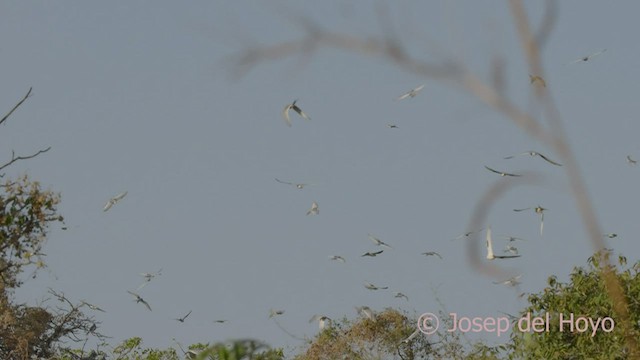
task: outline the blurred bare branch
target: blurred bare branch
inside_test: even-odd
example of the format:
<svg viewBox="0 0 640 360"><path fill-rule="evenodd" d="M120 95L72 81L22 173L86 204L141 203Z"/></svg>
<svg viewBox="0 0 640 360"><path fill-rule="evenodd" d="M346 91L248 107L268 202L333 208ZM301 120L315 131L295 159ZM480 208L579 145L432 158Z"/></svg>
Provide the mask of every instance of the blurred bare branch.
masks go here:
<svg viewBox="0 0 640 360"><path fill-rule="evenodd" d="M547 88L543 86L535 87L536 95L542 105L548 128L507 98L501 87L500 72L501 63L493 67L493 85L487 84L461 64L451 59L438 64L424 62L410 56L401 41L393 36L393 28L379 10L380 25L387 28L389 36L360 38L352 35L332 32L323 29L307 19L302 23L306 34L300 39L247 50L236 59L236 74L241 74L264 60L277 60L301 53L309 57L322 47L332 48L386 59L409 73L457 85L497 111L523 130L534 139L552 148L563 164L578 211L587 230L591 244L596 251L606 247L594 209L576 159L570 148L560 115ZM555 0L548 0L545 4L545 10L540 28L533 33L522 0L509 0L509 6L523 50L523 54L532 75L545 77L539 50L546 42L556 22L557 5ZM490 208L502 194L517 185L535 183L539 178L528 175L521 180L514 180L497 182L486 192L474 210L469 229L475 229L483 226ZM629 321L627 302L619 282L610 269L610 262L605 258L601 265L608 293L613 301L616 314L624 328L630 329L632 325ZM487 274L494 274L499 270L479 262L478 240L469 242L469 260L473 267ZM638 341L631 336L632 332L625 331L626 341L633 359L638 357Z"/></svg>
<svg viewBox="0 0 640 360"><path fill-rule="evenodd" d="M545 5L545 12L542 19L542 22L536 34L535 33L535 38L538 48L542 49L545 45L555 26L557 18L557 0L546 0Z"/></svg>

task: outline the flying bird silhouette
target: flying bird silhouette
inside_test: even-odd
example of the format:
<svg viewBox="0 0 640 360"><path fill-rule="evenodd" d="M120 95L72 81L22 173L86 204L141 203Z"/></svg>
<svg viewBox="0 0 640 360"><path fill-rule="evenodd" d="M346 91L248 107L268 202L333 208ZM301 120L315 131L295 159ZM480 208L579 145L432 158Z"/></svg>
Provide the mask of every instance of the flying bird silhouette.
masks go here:
<svg viewBox="0 0 640 360"><path fill-rule="evenodd" d="M503 252L506 253L510 253L516 255L518 254L518 249L515 247L511 245L507 245L504 249Z"/></svg>
<svg viewBox="0 0 640 360"><path fill-rule="evenodd" d="M507 235L501 235L500 238L504 239L510 242L518 241L525 241L525 239L513 236Z"/></svg>
<svg viewBox="0 0 640 360"><path fill-rule="evenodd" d="M405 93L397 98L396 99L397 101L405 99L409 97L413 98L414 97L423 89L425 85L423 84Z"/></svg>
<svg viewBox="0 0 640 360"><path fill-rule="evenodd" d="M440 258L441 260L442 258L442 256L438 253L434 251L429 251L427 252L423 252L422 255L429 256L436 256Z"/></svg>
<svg viewBox="0 0 640 360"><path fill-rule="evenodd" d="M470 231L462 234L451 240L456 240L464 238L468 238L471 235L477 232L484 230L484 228L481 228L481 229L473 231Z"/></svg>
<svg viewBox="0 0 640 360"><path fill-rule="evenodd" d="M603 49L603 50L596 52L586 56L580 58L568 63L568 65L582 62L586 62L597 56L598 56L605 52L608 49Z"/></svg>
<svg viewBox="0 0 640 360"><path fill-rule="evenodd" d="M126 191L119 194L108 200L103 209L104 212L108 211L110 208L127 195L128 191Z"/></svg>
<svg viewBox="0 0 640 360"><path fill-rule="evenodd" d="M376 252L367 252L360 256L362 257L366 257L366 256L370 257L374 257L384 252L382 251L384 250L380 250Z"/></svg>
<svg viewBox="0 0 640 360"><path fill-rule="evenodd" d="M503 177L507 176L514 177L519 177L523 175L504 172L499 171L491 168L485 165L484 167L488 170L497 174L498 174Z"/></svg>
<svg viewBox="0 0 640 360"><path fill-rule="evenodd" d="M501 259L516 258L522 256L520 255L501 255L499 256L494 254L493 250L492 241L491 227L490 226L487 228L486 235L486 241L487 253L486 257L488 260Z"/></svg>
<svg viewBox="0 0 640 360"><path fill-rule="evenodd" d="M506 280L497 282L493 282L493 284L497 284L504 285L512 287L521 284L521 282L517 281L523 276L521 275L517 275Z"/></svg>
<svg viewBox="0 0 640 360"><path fill-rule="evenodd" d="M543 159L551 164L558 166L562 166L562 164L556 162L550 159L544 155L535 151L527 151L521 153L505 157L504 159L510 159L516 157L514 156L524 155L537 156Z"/></svg>
<svg viewBox="0 0 640 360"><path fill-rule="evenodd" d="M160 268L157 272L153 273L145 273L147 272L140 273L140 276L144 277L145 281L136 289L139 290L146 286L151 280L157 276L161 275L162 268Z"/></svg>
<svg viewBox="0 0 640 360"><path fill-rule="evenodd" d="M328 317L323 315L315 315L309 320L309 324L310 323L317 321L319 326L319 329L322 330L327 326L330 326L332 320Z"/></svg>
<svg viewBox="0 0 640 360"><path fill-rule="evenodd" d="M397 129L398 127L397 125L393 124L387 124L388 127L392 129Z"/></svg>
<svg viewBox="0 0 640 360"><path fill-rule="evenodd" d="M152 310L150 306L141 296L136 293L127 290L127 292L134 296L136 299L135 298L136 303L141 303L145 305L148 309L149 311L153 311Z"/></svg>
<svg viewBox="0 0 640 360"><path fill-rule="evenodd" d="M331 255L333 256L329 256L330 261L331 260L338 261L344 263L346 263L346 261L342 256L338 255Z"/></svg>
<svg viewBox="0 0 640 360"><path fill-rule="evenodd" d="M191 314L192 310L190 310L187 314L180 318L176 318L175 320L180 321L178 322L184 323L184 322L189 315Z"/></svg>
<svg viewBox="0 0 640 360"><path fill-rule="evenodd" d="M358 314L371 320L375 321L375 313L367 306L360 306L362 307L357 307L355 308Z"/></svg>
<svg viewBox="0 0 640 360"><path fill-rule="evenodd" d="M404 294L401 292L395 292L397 293L393 296L396 298L403 298L407 301L409 301L409 300L408 296Z"/></svg>
<svg viewBox="0 0 640 360"><path fill-rule="evenodd" d="M387 287L381 287L375 286L375 285L368 282L365 282L364 284L365 288L369 289L370 290L384 290L389 288Z"/></svg>
<svg viewBox="0 0 640 360"><path fill-rule="evenodd" d="M92 310L97 311L106 312L106 311L95 305L89 303L83 300L81 300L81 304L88 307Z"/></svg>
<svg viewBox="0 0 640 360"><path fill-rule="evenodd" d="M284 107L283 113L284 121L285 119L287 125L290 126L292 125L289 115L289 110L293 109L296 113L297 113L303 118L307 120L311 120L296 104L297 100L296 100L292 102L294 103L289 104Z"/></svg>
<svg viewBox="0 0 640 360"><path fill-rule="evenodd" d="M631 165L635 165L639 162L636 160L632 159L630 155L627 155L627 162Z"/></svg>
<svg viewBox="0 0 640 360"><path fill-rule="evenodd" d="M378 246L382 246L386 247L390 249L394 249L392 247L381 240L370 234L368 234L369 239L376 245Z"/></svg>
<svg viewBox="0 0 640 360"><path fill-rule="evenodd" d="M314 184L299 183L295 183L279 180L281 179L275 178L276 181L280 183L290 185L295 187L298 189L302 189L306 186L309 186Z"/></svg>
<svg viewBox="0 0 640 360"><path fill-rule="evenodd" d="M544 220L544 211L549 210L538 205L534 208L534 212L540 215L540 232L541 236L543 234ZM526 211L527 210L531 209L531 207L527 207L529 208L517 209L513 209L513 211L518 212Z"/></svg>
<svg viewBox="0 0 640 360"><path fill-rule="evenodd" d="M272 317L278 316L284 314L285 311L283 310L278 310L270 309L269 314L269 318L274 318Z"/></svg>
<svg viewBox="0 0 640 360"><path fill-rule="evenodd" d="M314 201L310 209L306 214L307 215L315 215L319 214L319 209L318 204Z"/></svg>

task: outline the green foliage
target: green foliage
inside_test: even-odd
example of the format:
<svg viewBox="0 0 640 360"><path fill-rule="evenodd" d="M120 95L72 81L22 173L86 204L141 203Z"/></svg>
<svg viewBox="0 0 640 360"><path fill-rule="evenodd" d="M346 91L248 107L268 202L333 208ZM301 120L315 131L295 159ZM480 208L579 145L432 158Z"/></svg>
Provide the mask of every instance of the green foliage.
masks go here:
<svg viewBox="0 0 640 360"><path fill-rule="evenodd" d="M549 332L533 333L513 331L510 346L512 359L527 358L582 359L626 359L629 351L625 346L625 336L630 335L637 338L640 334L638 326L625 330L616 319L613 309L613 303L606 290L603 275L603 271L611 271L620 281L622 285L632 323L637 324L640 319L640 280L638 273L639 263L631 268L623 269L626 264L626 258L619 255L618 262L620 269L612 265L604 269L600 267L604 258L610 256L610 252L602 250L588 259L589 268L575 267L570 276L570 283L561 283L553 276L548 279L548 286L539 294L529 295L530 306L522 311L521 316L531 313L531 317L549 315ZM595 324L598 318L611 317L616 323L611 332L607 332L610 322L606 322L605 329L599 328L594 332L590 325L585 332L578 331L578 326L571 329L569 323L564 322L560 331L560 313L565 321L573 314L574 325L579 317L591 318Z"/></svg>
<svg viewBox="0 0 640 360"><path fill-rule="evenodd" d="M268 346L255 340L246 339L244 340L237 340L228 344L220 343L205 348L199 351L193 353L196 360L269 360L283 360L284 357L282 349L269 349Z"/></svg>
<svg viewBox="0 0 640 360"><path fill-rule="evenodd" d="M18 278L24 267L34 265L38 268L44 267L42 248L45 242L47 230L52 222L63 221L62 217L57 214L56 207L60 200L59 195L47 190L42 190L38 181L30 181L28 177L25 175L14 181L8 180L2 186L0 197L0 284L3 290L19 287L22 283Z"/></svg>
<svg viewBox="0 0 640 360"><path fill-rule="evenodd" d="M411 319L405 314L394 309L387 309L377 314L373 320L365 317L351 321L343 319L326 328L316 335L314 340L304 353L296 356L294 360L331 360L342 359L359 360L390 359L409 360L430 358L439 359L495 359L496 350L479 343L469 351L462 343L458 333L441 330L435 334L428 336L419 333L412 337L417 328L417 319ZM449 319L447 315L441 314L440 319ZM451 324L439 328L450 328Z"/></svg>
<svg viewBox="0 0 640 360"><path fill-rule="evenodd" d="M113 350L112 358L120 360L179 360L180 358L175 349L171 348L164 350L148 348L142 348L142 339L139 337L134 337L125 340ZM105 353L105 358L108 358Z"/></svg>

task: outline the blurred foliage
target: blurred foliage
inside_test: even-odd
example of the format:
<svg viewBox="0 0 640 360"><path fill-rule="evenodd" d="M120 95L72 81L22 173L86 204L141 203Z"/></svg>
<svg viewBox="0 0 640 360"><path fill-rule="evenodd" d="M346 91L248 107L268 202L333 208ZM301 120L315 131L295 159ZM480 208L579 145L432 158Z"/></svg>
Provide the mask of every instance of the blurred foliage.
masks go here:
<svg viewBox="0 0 640 360"><path fill-rule="evenodd" d="M640 278L638 274L640 262L629 268L624 269L628 260L622 255L618 256L618 266L614 265L603 266L603 260L611 256L611 251L601 250L588 259L588 268L577 267L573 269L568 283L560 282L554 275L548 278L548 286L540 293L530 295L528 299L530 305L521 312L521 317L530 313L532 318L536 316L544 317L549 314L549 331L540 333L513 331L509 345L510 359L530 358L565 359L624 359L631 358L625 342L625 336L639 337L640 331L638 324L640 317ZM612 301L605 289L605 282L603 278L603 271L611 271L622 284L633 328L625 329L615 321ZM579 331L584 329L585 321L576 322L579 317L591 319L595 325L599 318L611 317L615 323L611 332L605 331L611 329L610 322L604 321L604 329L600 326L594 333L590 324L584 332ZM574 324L580 325L571 329L568 320L573 313ZM563 317L563 331L560 331L560 313Z"/></svg>

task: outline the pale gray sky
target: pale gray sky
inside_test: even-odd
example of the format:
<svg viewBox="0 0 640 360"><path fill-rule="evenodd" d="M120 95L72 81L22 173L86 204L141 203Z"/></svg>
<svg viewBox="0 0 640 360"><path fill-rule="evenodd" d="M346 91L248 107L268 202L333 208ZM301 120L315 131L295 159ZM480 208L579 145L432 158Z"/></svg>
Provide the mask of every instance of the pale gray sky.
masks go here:
<svg viewBox="0 0 640 360"><path fill-rule="evenodd" d="M367 2L338 1L146 2L22 2L0 4L0 52L3 58L0 109L9 109L33 86L33 96L3 125L0 154L28 154L51 145L52 151L10 168L10 175L26 172L63 196L60 212L66 219L69 230L52 229L45 251L52 275L43 272L16 293L18 300L36 304L51 286L75 300L84 299L108 311L94 314L114 343L133 336L143 337L146 346L172 346L172 337L184 343L221 341L241 337L254 337L275 346L300 346L268 319L269 308L285 309L279 323L298 336L314 336L318 325L306 322L314 314L356 317L354 306L396 307L417 313L442 310L435 296L447 305L444 310L472 316L498 316L500 311L515 313L527 304L511 289L491 283L497 279L477 274L467 263L463 241L448 241L464 231L475 203L498 177L484 169L484 165L506 171L539 171L548 179L544 186L518 188L499 200L487 218L495 235L512 234L529 240L518 245L522 258L508 261L510 274L522 274L522 291L539 292L551 274L565 280L573 266L584 265L592 250L569 193L563 169L526 156L504 161L505 156L533 149L555 159L555 153L526 136L523 131L461 90L409 74L380 59L325 48L310 59L299 56L261 63L239 79L230 77L234 56L249 48L297 39L305 34L295 17L302 14L328 30L364 36L384 34L374 6ZM640 82L638 68L637 15L640 3L560 2L557 23L542 56L549 91L554 95L604 229L620 235L608 243L634 262L638 260L637 186L640 168L627 165L625 155L640 157L637 87ZM497 53L505 58L508 96L528 108L534 95L506 2L413 1L383 5L411 55L436 61L454 57L488 80L491 60ZM151 313L126 293L142 283L139 273L159 270L163 273L139 292L154 308ZM280 114L284 106L294 100L313 120L307 121L292 113L293 127L287 127ZM361 258L363 252L377 250L366 234L370 233L395 247L376 258ZM542 238L536 213L514 213L511 209L540 205L548 209ZM531 23L540 24L543 2L528 2ZM101 207L111 197L126 190L129 195L104 214ZM427 84L417 97L397 102L394 98L421 84ZM565 64L603 48L608 51L586 63ZM315 184L300 190L274 181L275 177L286 181ZM320 215L305 216L313 201L319 203ZM364 288L365 281L390 289L373 292ZM344 255L346 264L328 260L329 255ZM425 251L438 251L444 259L419 255ZM393 298L396 290L408 294L410 301ZM184 324L172 320L194 310ZM490 343L504 340L484 333ZM212 324L215 319L229 319L227 324ZM496 251L505 245L495 239Z"/></svg>

